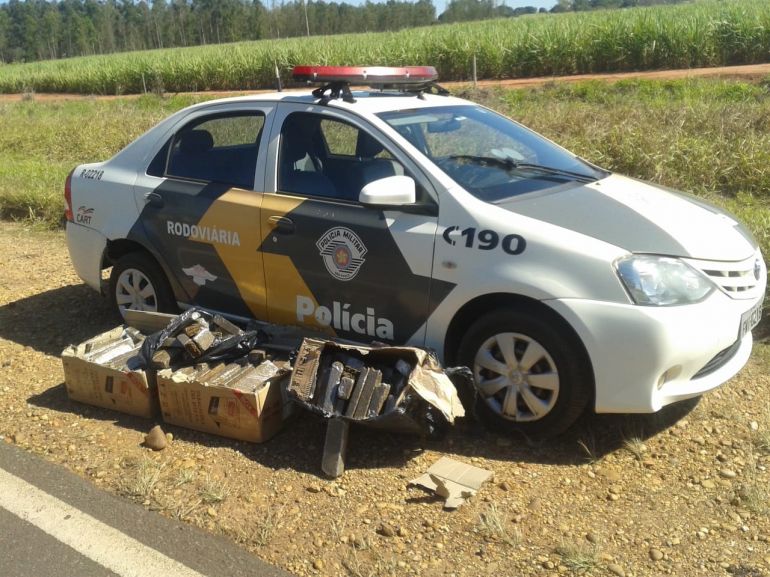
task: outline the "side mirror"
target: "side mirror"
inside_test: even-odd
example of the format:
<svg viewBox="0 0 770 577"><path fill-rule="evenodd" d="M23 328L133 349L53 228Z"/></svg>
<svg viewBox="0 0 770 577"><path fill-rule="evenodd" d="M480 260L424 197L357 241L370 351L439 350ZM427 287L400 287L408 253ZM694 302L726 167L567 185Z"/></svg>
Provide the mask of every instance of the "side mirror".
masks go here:
<svg viewBox="0 0 770 577"><path fill-rule="evenodd" d="M416 201L416 187L415 182L411 177L400 175L396 175L376 180L364 186L359 195L359 202L365 205L386 206L398 206L414 204Z"/></svg>

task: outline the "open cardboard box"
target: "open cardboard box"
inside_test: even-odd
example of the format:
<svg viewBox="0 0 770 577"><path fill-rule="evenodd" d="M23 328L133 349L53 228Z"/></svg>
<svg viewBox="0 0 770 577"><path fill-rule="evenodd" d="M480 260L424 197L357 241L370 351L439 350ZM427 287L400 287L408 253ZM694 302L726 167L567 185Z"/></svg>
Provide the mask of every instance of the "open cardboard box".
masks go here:
<svg viewBox="0 0 770 577"><path fill-rule="evenodd" d="M190 367L174 371L166 369L157 373L158 391L162 415L165 422L230 438L253 442L264 442L276 434L281 428L284 418L284 403L281 389L286 373L267 360L258 366L248 364L228 363Z"/></svg>
<svg viewBox="0 0 770 577"><path fill-rule="evenodd" d="M156 386L153 375L141 369L141 364L138 354L144 338L138 331L123 327L118 327L77 345L71 345L64 349L62 356L66 390L70 399L84 403L138 416L152 418L157 412L157 396L155 390Z"/></svg>
<svg viewBox="0 0 770 577"><path fill-rule="evenodd" d="M376 347L338 343L320 339L306 338L302 343L294 363L294 368L289 385L289 394L305 408L329 418L336 417L379 428L403 432L423 433L422 426L410 411L417 404L409 402L415 395L439 411L449 423L453 423L455 418L464 416L464 410L453 384L441 368L436 358L424 350L419 348L386 346ZM391 408L386 407L379 415L353 419L336 411L324 410L320 400L325 395L322 371L325 364L323 360L326 355L338 355L341 353L357 357L367 366L394 366L400 361L406 361L411 368L406 378L406 384L394 397Z"/></svg>

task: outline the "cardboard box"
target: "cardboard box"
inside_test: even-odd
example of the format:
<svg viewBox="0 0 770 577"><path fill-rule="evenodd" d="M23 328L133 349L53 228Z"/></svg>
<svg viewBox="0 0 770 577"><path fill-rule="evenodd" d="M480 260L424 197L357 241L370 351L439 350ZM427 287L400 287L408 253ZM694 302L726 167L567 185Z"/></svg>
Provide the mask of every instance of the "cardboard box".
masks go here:
<svg viewBox="0 0 770 577"><path fill-rule="evenodd" d="M234 363L187 368L174 371L167 369L158 372L157 377L161 413L165 422L226 437L253 442L264 442L276 434L281 428L283 421L283 399L280 386L285 374L268 360L258 366Z"/></svg>
<svg viewBox="0 0 770 577"><path fill-rule="evenodd" d="M426 403L438 409L449 423L453 423L455 418L464 416L464 410L453 384L443 371L434 356L422 349L409 347L351 345L314 338L305 338L297 354L288 390L290 396L304 407L327 418L337 417L373 427L403 432L423 433L422 427L411 411L417 408L412 392ZM326 381L329 373L324 368L335 358L340 359L345 371L357 364L357 378L361 379L362 372L372 367L380 367L373 383L366 378L356 382L351 397L338 404L340 387L332 391L327 390L329 385ZM389 382L390 387L388 401L382 406L371 401L380 378ZM356 405L351 416L351 403ZM390 376L384 376L389 366ZM381 408L370 411L374 405Z"/></svg>
<svg viewBox="0 0 770 577"><path fill-rule="evenodd" d="M144 338L139 332L129 328L119 327L77 345L71 345L62 351L62 358L67 392L70 399L92 405L115 410L132 415L150 418L156 414L158 405L155 382L151 375L140 369L138 353Z"/></svg>

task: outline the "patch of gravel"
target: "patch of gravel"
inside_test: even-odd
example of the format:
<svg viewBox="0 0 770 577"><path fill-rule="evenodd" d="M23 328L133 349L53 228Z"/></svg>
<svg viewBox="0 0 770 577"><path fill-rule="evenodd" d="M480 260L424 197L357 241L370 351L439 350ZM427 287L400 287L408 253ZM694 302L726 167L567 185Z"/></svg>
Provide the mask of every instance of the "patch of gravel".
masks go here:
<svg viewBox="0 0 770 577"><path fill-rule="evenodd" d="M589 416L556 441L539 444L490 434L471 423L460 424L441 442L352 429L345 476L332 482L319 472L325 425L314 418L295 419L278 437L260 446L164 425L168 447L156 452L142 446L146 434L158 423L68 401L63 385L60 350L118 324L103 300L79 281L70 265L62 233L39 233L14 224L0 223L0 442L12 443L71 469L102 488L135 500L148 508L230 537L263 559L300 575L550 576L579 574L627 576L770 575L770 386L768 345L758 345L754 358L736 379L696 403L679 404L653 416ZM442 511L441 501L407 484L444 454L492 470L495 476L475 498L455 512Z"/></svg>

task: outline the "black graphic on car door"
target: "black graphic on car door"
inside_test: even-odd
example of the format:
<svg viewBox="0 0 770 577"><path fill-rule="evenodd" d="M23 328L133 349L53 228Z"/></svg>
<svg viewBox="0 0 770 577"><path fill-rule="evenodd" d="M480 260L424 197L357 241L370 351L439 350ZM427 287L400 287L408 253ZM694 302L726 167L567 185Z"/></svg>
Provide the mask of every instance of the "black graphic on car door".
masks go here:
<svg viewBox="0 0 770 577"><path fill-rule="evenodd" d="M434 216L408 214L360 205L356 200L362 184L360 176L364 163L378 164L373 171L377 176L395 174L399 168L391 168L373 158L372 152L376 147L368 143L369 158L365 156L358 129L347 125L340 127L307 113L293 113L284 124L279 154L278 181L279 193L263 195L261 223L265 236L262 244L267 290L268 317L274 323L310 325L350 339L392 342L420 341L423 337L416 334L431 312L430 302L439 303L454 285L430 280L430 265L424 269L428 274L415 274L400 249L391 227L395 218L413 219L421 224L398 239L415 247L424 264L432 261L436 221ZM431 291L439 297L430 300ZM418 257L412 249L410 258ZM297 131L289 136L287 130Z"/></svg>

